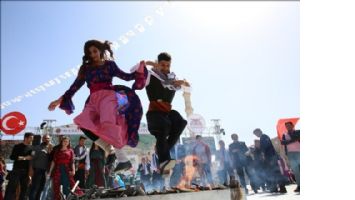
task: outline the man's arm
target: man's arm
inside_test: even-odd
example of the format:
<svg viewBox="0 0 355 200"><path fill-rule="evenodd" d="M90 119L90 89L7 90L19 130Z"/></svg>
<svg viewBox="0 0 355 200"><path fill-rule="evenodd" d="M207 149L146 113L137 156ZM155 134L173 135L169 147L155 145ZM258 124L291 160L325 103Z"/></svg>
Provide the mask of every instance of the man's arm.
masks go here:
<svg viewBox="0 0 355 200"><path fill-rule="evenodd" d="M260 149L262 154L266 153L265 152L265 150L267 146L267 138L263 137L261 137L260 140Z"/></svg>
<svg viewBox="0 0 355 200"><path fill-rule="evenodd" d="M290 134L290 138L292 139L288 140L287 141L286 136L287 135L283 134L281 142L282 145L286 145L290 144L299 140L299 136L298 138L296 134L296 136L291 136Z"/></svg>
<svg viewBox="0 0 355 200"><path fill-rule="evenodd" d="M86 155L87 157L87 153L88 153L86 149L84 147L83 149L84 153L80 156L76 156L75 152L74 154L75 156L74 160L82 160Z"/></svg>
<svg viewBox="0 0 355 200"><path fill-rule="evenodd" d="M10 157L10 159L16 161L14 160L18 160L19 154L19 150L20 150L18 145L15 145L12 150Z"/></svg>
<svg viewBox="0 0 355 200"><path fill-rule="evenodd" d="M285 136L285 134L283 134L282 139L281 141L280 141L282 145L287 145L291 143L293 142L291 140L287 140Z"/></svg>
<svg viewBox="0 0 355 200"><path fill-rule="evenodd" d="M138 171L140 172L142 167L142 164L139 164L139 166L137 170Z"/></svg>
<svg viewBox="0 0 355 200"><path fill-rule="evenodd" d="M183 80L174 80L173 82L174 86L181 87L183 85L187 87L190 87L190 85L185 79Z"/></svg>
<svg viewBox="0 0 355 200"><path fill-rule="evenodd" d="M246 142L242 142L242 149L243 153L245 153L249 150L245 143Z"/></svg>

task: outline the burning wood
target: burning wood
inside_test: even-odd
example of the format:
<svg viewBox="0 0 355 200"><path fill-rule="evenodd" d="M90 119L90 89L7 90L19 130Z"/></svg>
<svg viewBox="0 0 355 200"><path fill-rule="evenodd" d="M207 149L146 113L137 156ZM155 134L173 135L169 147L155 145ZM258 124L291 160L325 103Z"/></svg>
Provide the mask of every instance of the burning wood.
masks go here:
<svg viewBox="0 0 355 200"><path fill-rule="evenodd" d="M178 189L183 189L181 190L188 189L192 189L191 184L192 180L196 170L194 164L194 160L197 159L196 156L190 155L191 156L186 156L183 162L185 163L185 167L183 173L183 175L178 185L177 186Z"/></svg>

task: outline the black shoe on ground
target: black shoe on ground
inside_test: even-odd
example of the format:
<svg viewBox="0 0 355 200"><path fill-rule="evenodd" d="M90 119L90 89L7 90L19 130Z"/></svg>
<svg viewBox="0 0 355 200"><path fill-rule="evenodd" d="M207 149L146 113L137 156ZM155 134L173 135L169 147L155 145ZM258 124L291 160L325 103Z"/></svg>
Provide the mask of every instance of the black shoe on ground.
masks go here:
<svg viewBox="0 0 355 200"><path fill-rule="evenodd" d="M126 161L128 162L122 162L118 163L114 171L117 172L129 170L131 167L132 169L132 165L130 161Z"/></svg>
<svg viewBox="0 0 355 200"><path fill-rule="evenodd" d="M284 194L288 192L287 191L285 187L286 186L281 186L279 192L280 193Z"/></svg>

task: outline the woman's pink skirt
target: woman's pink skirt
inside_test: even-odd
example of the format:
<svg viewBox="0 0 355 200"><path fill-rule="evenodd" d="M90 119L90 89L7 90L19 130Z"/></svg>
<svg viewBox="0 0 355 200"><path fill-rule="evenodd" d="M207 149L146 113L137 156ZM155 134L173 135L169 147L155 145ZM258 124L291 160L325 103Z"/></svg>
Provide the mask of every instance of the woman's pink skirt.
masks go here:
<svg viewBox="0 0 355 200"><path fill-rule="evenodd" d="M81 129L82 128L89 130L106 142L112 145L116 148L121 148L127 144L128 137L127 130L127 124L124 115L120 115L118 112L118 106L116 94L114 90L100 90L91 94L89 102L86 105L82 113L74 118L74 123L78 125Z"/></svg>

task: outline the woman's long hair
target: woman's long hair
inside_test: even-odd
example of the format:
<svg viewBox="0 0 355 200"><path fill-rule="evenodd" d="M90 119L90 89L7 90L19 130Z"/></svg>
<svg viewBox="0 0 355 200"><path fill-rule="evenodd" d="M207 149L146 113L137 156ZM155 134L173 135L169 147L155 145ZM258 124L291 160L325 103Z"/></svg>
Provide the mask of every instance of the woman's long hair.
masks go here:
<svg viewBox="0 0 355 200"><path fill-rule="evenodd" d="M106 40L105 42L102 42L98 40L90 40L86 42L84 46L84 55L82 59L83 63L82 63L83 65L88 64L92 62L90 56L89 48L93 46L100 50L100 58L103 59L107 60L109 59L113 59L113 52L111 48L111 45L112 43ZM107 51L108 51L110 55L108 56L106 52Z"/></svg>
<svg viewBox="0 0 355 200"><path fill-rule="evenodd" d="M71 145L70 138L66 136L63 136L60 142L60 148L58 149L62 149L63 145L63 141L67 139L69 142L68 146L67 147L69 150L71 147L70 143Z"/></svg>
<svg viewBox="0 0 355 200"><path fill-rule="evenodd" d="M84 47L84 51L83 62L79 70L78 77L79 79L83 80L85 79L86 65L92 63L90 56L89 48L93 46L100 50L100 58L106 60L113 60L113 52L111 48L111 45L112 43L106 40L105 42L102 42L98 40L88 40L87 42L86 40ZM107 52L107 50L110 54L108 57Z"/></svg>
<svg viewBox="0 0 355 200"><path fill-rule="evenodd" d="M104 155L105 158L105 151L99 146L93 142L91 146L89 154L90 154L90 158L93 151L94 149L95 151L94 147L97 146L99 151Z"/></svg>
<svg viewBox="0 0 355 200"><path fill-rule="evenodd" d="M102 42L98 40L89 40L85 43L84 48L84 55L82 58L82 65L79 70L79 78L83 79L85 74L85 66L88 64L92 63L92 61L90 55L89 48L93 46L97 48L100 52L100 58L105 60L109 60L112 59L113 61L113 52L111 48L111 45L112 43L106 40L105 42ZM108 50L109 54L108 56L107 52Z"/></svg>

